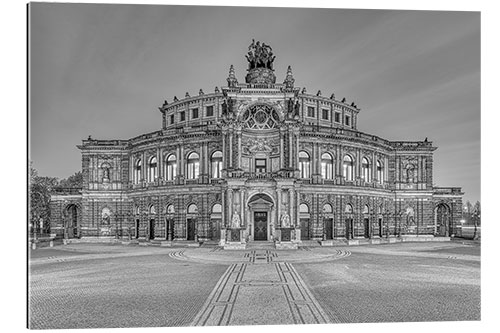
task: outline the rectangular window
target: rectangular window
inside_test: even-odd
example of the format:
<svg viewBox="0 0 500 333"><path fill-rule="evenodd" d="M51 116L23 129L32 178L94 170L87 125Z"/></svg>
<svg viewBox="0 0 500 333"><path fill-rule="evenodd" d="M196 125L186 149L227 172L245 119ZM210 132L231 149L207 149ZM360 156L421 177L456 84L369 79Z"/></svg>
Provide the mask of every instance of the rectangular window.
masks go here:
<svg viewBox="0 0 500 333"><path fill-rule="evenodd" d="M206 109L206 116L209 117L213 116L214 115L213 113L214 107L212 106L207 106Z"/></svg>
<svg viewBox="0 0 500 333"><path fill-rule="evenodd" d="M198 108L194 108L196 109L192 109L192 119L197 119L198 117Z"/></svg>
<svg viewBox="0 0 500 333"><path fill-rule="evenodd" d="M340 123L340 116L341 116L340 112L335 112L335 122Z"/></svg>
<svg viewBox="0 0 500 333"><path fill-rule="evenodd" d="M329 110L327 109L322 109L322 119L324 120L328 120L329 118Z"/></svg>
<svg viewBox="0 0 500 333"><path fill-rule="evenodd" d="M175 119L173 114L171 115L170 116L170 124L174 124Z"/></svg>
<svg viewBox="0 0 500 333"><path fill-rule="evenodd" d="M185 111L182 111L180 114L180 121L185 121Z"/></svg>
<svg viewBox="0 0 500 333"><path fill-rule="evenodd" d="M316 108L309 106L307 108L307 116L310 117L315 117L315 109Z"/></svg>
<svg viewBox="0 0 500 333"><path fill-rule="evenodd" d="M266 171L266 159L255 159L255 168L257 173L265 173Z"/></svg>
<svg viewBox="0 0 500 333"><path fill-rule="evenodd" d="M350 126L350 116L347 116L346 114L345 119L345 124L346 126Z"/></svg>

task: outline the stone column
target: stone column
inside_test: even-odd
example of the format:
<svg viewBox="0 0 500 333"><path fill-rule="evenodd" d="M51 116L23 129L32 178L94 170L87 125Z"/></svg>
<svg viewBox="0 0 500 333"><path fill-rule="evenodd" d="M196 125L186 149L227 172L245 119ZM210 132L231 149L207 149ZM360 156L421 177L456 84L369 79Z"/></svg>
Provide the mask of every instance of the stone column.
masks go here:
<svg viewBox="0 0 500 333"><path fill-rule="evenodd" d="M161 178L161 168L163 164L161 160L161 152L159 147L157 147L156 155L157 163L157 179Z"/></svg>
<svg viewBox="0 0 500 333"><path fill-rule="evenodd" d="M238 157L238 163L237 168L241 168L241 164L242 153L241 155L242 150L241 133L241 129L238 129L237 131L237 135L238 153L237 151Z"/></svg>
<svg viewBox="0 0 500 333"><path fill-rule="evenodd" d="M229 167L232 168L233 168L233 135L234 133L232 129L231 132L229 134Z"/></svg>
<svg viewBox="0 0 500 333"><path fill-rule="evenodd" d="M372 152L372 156L371 171L371 177L372 181L377 178L376 171L377 166L375 152Z"/></svg>
<svg viewBox="0 0 500 333"><path fill-rule="evenodd" d="M294 129L294 135L295 139L296 149L293 155L295 159L295 168L298 168L299 158L299 156L298 158L300 148L299 147L299 131L298 129Z"/></svg>
<svg viewBox="0 0 500 333"><path fill-rule="evenodd" d="M148 164L146 159L146 155L145 151L143 151L142 156L142 161L141 176L141 180L146 180L146 172L147 164Z"/></svg>
<svg viewBox="0 0 500 333"><path fill-rule="evenodd" d="M178 171L179 175L185 176L185 169L184 152L184 148L183 144L180 145L179 154L179 164Z"/></svg>
<svg viewBox="0 0 500 333"><path fill-rule="evenodd" d="M282 131L282 129L280 129L280 164L280 169L283 169L284 167L284 135Z"/></svg>
<svg viewBox="0 0 500 333"><path fill-rule="evenodd" d="M228 194L228 225L230 226L232 222L233 206L233 189L230 188L227 190Z"/></svg>
<svg viewBox="0 0 500 333"><path fill-rule="evenodd" d="M245 220L245 216L244 211L245 213L244 206L244 194L242 189L239 190L240 200L240 214L239 212L241 219L241 227L246 226Z"/></svg>
<svg viewBox="0 0 500 333"><path fill-rule="evenodd" d="M361 152L358 148L356 151L356 157L355 166L354 171L355 169L355 175L354 179L360 178L361 176Z"/></svg>
<svg viewBox="0 0 500 333"><path fill-rule="evenodd" d="M221 229L224 229L226 226L226 191L223 190L221 196L221 208L222 212L221 217Z"/></svg>
<svg viewBox="0 0 500 333"><path fill-rule="evenodd" d="M129 158L129 183L130 181L133 185L135 183L134 176L135 165L135 161L133 157L133 154L131 154Z"/></svg>
<svg viewBox="0 0 500 333"><path fill-rule="evenodd" d="M206 174L208 179L210 178L210 159L208 147L208 142L204 142L203 151L204 151L204 155L205 157L203 162L204 168L204 174Z"/></svg>
<svg viewBox="0 0 500 333"><path fill-rule="evenodd" d="M281 210L282 200L281 202L282 192L281 194L282 188L278 186L277 186L276 190L276 194L277 200L276 207L278 219L277 224L279 223L279 219L281 218Z"/></svg>
<svg viewBox="0 0 500 333"><path fill-rule="evenodd" d="M335 169L336 176L342 176L342 169L341 167L343 159L341 145L337 145L336 154L335 166L336 170Z"/></svg>
<svg viewBox="0 0 500 333"><path fill-rule="evenodd" d="M226 146L226 132L224 129L222 132L222 142L223 162L222 160L223 165L223 169L229 168L228 167L227 158L226 153L227 155Z"/></svg>
<svg viewBox="0 0 500 333"><path fill-rule="evenodd" d="M289 167L295 169L296 167L294 161L293 163L294 154L293 135L293 133L290 129L288 132L289 150ZM298 152L297 153L298 155Z"/></svg>

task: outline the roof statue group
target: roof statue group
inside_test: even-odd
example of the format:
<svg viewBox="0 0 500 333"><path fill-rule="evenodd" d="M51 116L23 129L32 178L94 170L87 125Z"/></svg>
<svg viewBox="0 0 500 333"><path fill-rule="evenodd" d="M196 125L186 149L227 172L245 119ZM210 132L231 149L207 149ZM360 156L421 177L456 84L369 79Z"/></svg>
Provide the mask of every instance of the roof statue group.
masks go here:
<svg viewBox="0 0 500 333"><path fill-rule="evenodd" d="M275 58L273 54L271 46L267 45L264 43L260 44L260 41L255 42L252 38L252 42L248 49L249 49L248 53L246 57L249 63L249 69L260 68L265 68L273 70L273 62Z"/></svg>

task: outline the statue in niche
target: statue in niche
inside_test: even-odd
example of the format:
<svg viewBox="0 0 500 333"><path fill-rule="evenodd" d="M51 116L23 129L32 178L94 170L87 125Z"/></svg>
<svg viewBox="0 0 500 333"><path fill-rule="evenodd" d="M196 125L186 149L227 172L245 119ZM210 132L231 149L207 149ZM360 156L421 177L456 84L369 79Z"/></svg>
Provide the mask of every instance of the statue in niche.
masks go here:
<svg viewBox="0 0 500 333"><path fill-rule="evenodd" d="M292 99L291 98L287 100L287 110L288 114L292 114L294 110L294 103Z"/></svg>
<svg viewBox="0 0 500 333"><path fill-rule="evenodd" d="M290 223L290 219L289 215L286 212L282 215L281 220L281 227L284 228L289 228L291 227Z"/></svg>
<svg viewBox="0 0 500 333"><path fill-rule="evenodd" d="M300 108L300 104L299 101L296 101L294 108L294 117L299 117Z"/></svg>
<svg viewBox="0 0 500 333"><path fill-rule="evenodd" d="M233 115L233 108L234 102L231 98L227 98L222 104L222 115L224 116L228 116L232 117Z"/></svg>
<svg viewBox="0 0 500 333"><path fill-rule="evenodd" d="M103 181L109 181L110 177L110 173L109 168L110 170L109 166L105 166L103 169Z"/></svg>
<svg viewBox="0 0 500 333"><path fill-rule="evenodd" d="M235 229L240 227L241 222L240 217L237 211L236 210L233 214L232 220L231 223L231 228Z"/></svg>
<svg viewBox="0 0 500 333"><path fill-rule="evenodd" d="M102 221L103 226L109 226L110 224L110 216L106 214L104 214Z"/></svg>
<svg viewBox="0 0 500 333"><path fill-rule="evenodd" d="M407 183L413 183L414 181L414 166L411 164L409 164L406 168L406 177L407 175L406 179Z"/></svg>

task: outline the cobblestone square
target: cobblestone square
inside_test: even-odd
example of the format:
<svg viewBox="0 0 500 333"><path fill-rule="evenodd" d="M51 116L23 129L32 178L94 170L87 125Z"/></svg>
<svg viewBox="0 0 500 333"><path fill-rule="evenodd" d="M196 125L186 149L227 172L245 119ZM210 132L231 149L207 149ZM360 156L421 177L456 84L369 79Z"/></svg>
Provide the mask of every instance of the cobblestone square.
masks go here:
<svg viewBox="0 0 500 333"><path fill-rule="evenodd" d="M74 244L38 249L30 252L29 309L29 326L34 329L137 327L154 327L224 325L395 322L438 321L480 321L480 244L451 241L444 243L404 243L373 246L329 247L304 247L297 250L252 249L233 251L224 251L217 247L185 248L171 248L94 244Z"/></svg>

